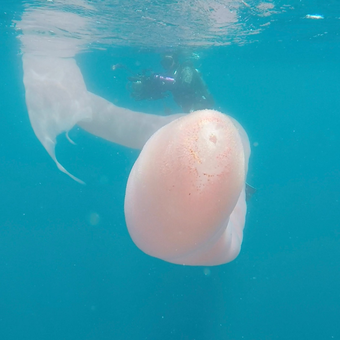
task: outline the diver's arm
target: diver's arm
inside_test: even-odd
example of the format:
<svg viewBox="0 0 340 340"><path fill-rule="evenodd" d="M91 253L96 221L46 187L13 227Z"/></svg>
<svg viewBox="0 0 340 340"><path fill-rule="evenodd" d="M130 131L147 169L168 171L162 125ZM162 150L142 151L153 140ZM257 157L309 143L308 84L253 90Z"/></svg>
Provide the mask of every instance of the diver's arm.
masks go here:
<svg viewBox="0 0 340 340"><path fill-rule="evenodd" d="M149 75L143 74L132 77L129 78L130 83L129 87L131 92L131 96L136 100L156 100L160 99L164 97L166 92L171 90L175 83L175 79L170 77L165 76L158 74L153 73Z"/></svg>

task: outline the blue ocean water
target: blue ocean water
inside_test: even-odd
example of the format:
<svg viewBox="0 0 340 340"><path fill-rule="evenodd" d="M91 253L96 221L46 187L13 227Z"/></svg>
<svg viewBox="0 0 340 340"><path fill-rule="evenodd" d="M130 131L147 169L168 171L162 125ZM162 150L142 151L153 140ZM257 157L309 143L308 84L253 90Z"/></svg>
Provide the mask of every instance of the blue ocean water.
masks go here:
<svg viewBox="0 0 340 340"><path fill-rule="evenodd" d="M216 108L233 116L243 125L253 146L247 181L258 189L249 203L242 251L237 259L226 265L208 268L173 265L145 255L132 242L126 228L123 209L126 180L139 152L101 140L76 128L69 134L77 145L73 146L62 136L58 138L57 157L66 168L86 182L86 186L80 185L58 170L35 136L30 124L26 108L19 40L11 22L23 13L23 4L17 1L9 2L0 9L0 113L1 117L0 134L0 186L2 195L0 209L0 340L143 339L215 340L230 339L340 339L340 291L340 158L338 149L340 144L340 88L339 45L340 8L339 1L295 2L297 9L276 17L271 26L251 43L209 47L201 50L200 70L216 102ZM133 102L126 88L126 73L112 72L111 66L119 61L134 68L136 60L147 67L159 68L159 55L158 51L126 46L80 54L77 59L89 90L127 108L154 113L164 108L161 102ZM321 14L325 19L315 20L302 19L306 14Z"/></svg>

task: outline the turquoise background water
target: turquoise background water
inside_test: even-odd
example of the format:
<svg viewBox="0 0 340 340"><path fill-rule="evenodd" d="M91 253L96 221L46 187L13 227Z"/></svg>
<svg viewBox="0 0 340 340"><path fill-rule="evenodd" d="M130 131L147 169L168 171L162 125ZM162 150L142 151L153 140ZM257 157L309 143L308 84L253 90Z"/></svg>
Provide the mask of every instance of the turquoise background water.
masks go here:
<svg viewBox="0 0 340 340"><path fill-rule="evenodd" d="M25 103L19 42L10 26L13 14L20 12L20 4L8 2L6 10L1 10L0 63L0 191L0 340L143 339L253 339L340 339L340 291L340 155L340 95L339 36L328 25L326 7L325 20L314 21L289 24L287 17L263 35L259 42L243 46L216 47L204 51L199 67L216 102L216 108L233 116L244 126L253 144L248 179L258 190L249 203L243 246L239 257L230 264L210 268L177 266L149 257L137 249L128 235L123 214L124 191L129 172L139 153L96 138L76 128L70 134L77 145L73 146L63 136L58 139L57 156L65 167L88 184L83 187L59 171L31 130ZM157 112L165 105L160 102L133 102L125 88L126 74L109 70L113 63L122 62L134 68L135 59L147 67L159 68L159 54L151 52L114 48L105 51L82 54L77 59L90 91L131 109ZM333 1L328 13L335 21L337 4ZM307 32L331 32L313 40ZM90 216L97 216L100 223L94 223Z"/></svg>

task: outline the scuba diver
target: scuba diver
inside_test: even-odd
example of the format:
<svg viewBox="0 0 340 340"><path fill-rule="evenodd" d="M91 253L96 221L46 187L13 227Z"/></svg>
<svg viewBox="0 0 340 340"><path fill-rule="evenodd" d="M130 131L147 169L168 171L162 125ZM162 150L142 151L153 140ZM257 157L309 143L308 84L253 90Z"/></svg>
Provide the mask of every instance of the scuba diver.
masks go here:
<svg viewBox="0 0 340 340"><path fill-rule="evenodd" d="M140 74L128 78L130 82L129 89L132 97L136 100L155 100L160 99L166 96L169 91L171 93L177 105L185 112L190 112L205 109L212 109L214 105L214 101L203 80L199 71L195 68L190 60L180 63L175 55L171 54L167 54L162 57L161 63L166 73L162 75L149 70L145 70ZM122 65L116 65L115 68L122 67Z"/></svg>

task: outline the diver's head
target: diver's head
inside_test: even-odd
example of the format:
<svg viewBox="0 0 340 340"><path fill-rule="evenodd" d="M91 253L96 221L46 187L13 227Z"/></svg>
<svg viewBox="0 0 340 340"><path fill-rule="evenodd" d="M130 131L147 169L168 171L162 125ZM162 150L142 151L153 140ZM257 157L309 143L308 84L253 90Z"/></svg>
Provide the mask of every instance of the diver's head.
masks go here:
<svg viewBox="0 0 340 340"><path fill-rule="evenodd" d="M162 67L166 70L173 70L176 65L176 60L173 54L167 54L163 56L161 61Z"/></svg>

